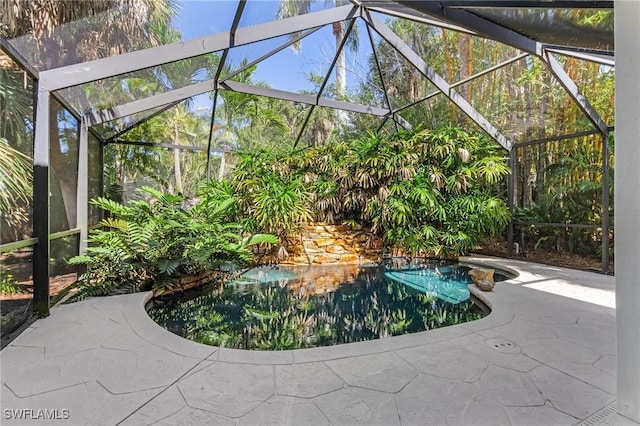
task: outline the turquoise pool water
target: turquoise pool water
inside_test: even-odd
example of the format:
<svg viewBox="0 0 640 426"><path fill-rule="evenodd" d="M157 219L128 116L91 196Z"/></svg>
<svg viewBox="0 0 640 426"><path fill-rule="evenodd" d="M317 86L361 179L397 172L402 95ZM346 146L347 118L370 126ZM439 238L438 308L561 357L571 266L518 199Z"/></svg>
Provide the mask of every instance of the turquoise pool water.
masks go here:
<svg viewBox="0 0 640 426"><path fill-rule="evenodd" d="M173 298L152 301L147 308L151 318L169 331L198 342L219 346L245 349L278 350L333 345L375 339L427 330L474 320L483 317L482 311L471 298L467 287L470 282L468 275L469 268L452 263L415 261L396 259L379 265L301 266L266 266L249 269L237 279L224 284L214 283Z"/></svg>

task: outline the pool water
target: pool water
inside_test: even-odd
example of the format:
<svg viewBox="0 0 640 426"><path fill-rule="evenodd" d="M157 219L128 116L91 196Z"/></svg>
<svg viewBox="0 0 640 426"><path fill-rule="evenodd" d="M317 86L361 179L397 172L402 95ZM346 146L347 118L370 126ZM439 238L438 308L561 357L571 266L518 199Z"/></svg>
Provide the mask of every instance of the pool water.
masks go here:
<svg viewBox="0 0 640 426"><path fill-rule="evenodd" d="M258 267L248 270L237 279L224 284L214 283L169 299L155 299L146 307L153 320L173 333L201 343L224 347L260 350L281 350L334 345L383 338L390 336L423 331L479 319L485 314L471 298L467 287L470 282L467 267L441 262L419 262L396 259L381 265L295 266Z"/></svg>

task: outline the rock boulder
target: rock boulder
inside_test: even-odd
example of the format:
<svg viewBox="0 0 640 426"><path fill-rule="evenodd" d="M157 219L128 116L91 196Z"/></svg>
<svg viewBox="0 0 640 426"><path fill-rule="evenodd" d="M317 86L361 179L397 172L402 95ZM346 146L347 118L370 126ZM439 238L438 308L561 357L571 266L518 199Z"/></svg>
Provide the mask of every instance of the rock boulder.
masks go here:
<svg viewBox="0 0 640 426"><path fill-rule="evenodd" d="M495 285L494 279L494 275L495 269L473 268L469 271L469 275L473 282L480 290L485 291L492 291Z"/></svg>

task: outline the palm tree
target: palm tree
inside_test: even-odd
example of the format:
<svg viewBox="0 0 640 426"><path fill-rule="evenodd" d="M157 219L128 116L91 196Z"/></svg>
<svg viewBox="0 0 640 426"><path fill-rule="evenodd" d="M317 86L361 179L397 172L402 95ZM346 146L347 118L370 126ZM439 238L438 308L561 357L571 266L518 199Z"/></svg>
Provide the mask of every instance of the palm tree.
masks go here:
<svg viewBox="0 0 640 426"><path fill-rule="evenodd" d="M142 47L150 47L159 44L160 40L156 35L157 27L168 24L177 11L177 0L42 0L32 1L8 0L0 2L0 13L3 17L3 26L0 26L0 35L8 39L29 35L33 38L34 48L31 56L26 58L37 68L54 68L74 62L92 60L107 55L112 56ZM76 23L82 25L66 25L65 36L54 35L62 25ZM59 52L66 52L62 56Z"/></svg>
<svg viewBox="0 0 640 426"><path fill-rule="evenodd" d="M208 57L204 56L200 56L172 63L164 67L162 76L158 79L166 84L168 90L180 88L187 86L196 79L197 74L206 69L210 65ZM198 136L204 138L204 135L186 131L183 125L188 123L190 118L195 118L189 110L193 103L193 99L187 99L185 102L173 108L174 112L173 116L170 121L173 143L179 146L181 139L180 135L189 136L194 139ZM180 148L174 148L173 153L174 162L175 190L178 194L183 192L183 184L180 157ZM160 37L163 43L171 43L181 40L181 34L166 25L165 27L160 29Z"/></svg>
<svg viewBox="0 0 640 426"><path fill-rule="evenodd" d="M4 117L0 124L0 228L2 232L1 242L7 242L22 238L26 230L22 227L29 224L29 208L32 198L32 183L31 160L30 156L32 140L29 134L29 129L32 125L33 110L31 106L32 88L29 80L13 61L6 56L0 53L0 117Z"/></svg>
<svg viewBox="0 0 640 426"><path fill-rule="evenodd" d="M222 90L218 93L223 101L217 105L215 131L220 148L249 151L265 147L276 147L281 145L296 122L301 117L296 117L296 110L287 102L245 93L226 90ZM258 66L254 65L245 69L234 77L234 81L263 87L267 87L266 83L254 80L253 75ZM245 68L247 64L246 58L239 63L238 68ZM226 64L223 74L228 73Z"/></svg>
<svg viewBox="0 0 640 426"><path fill-rule="evenodd" d="M313 0L281 0L277 14L277 18L283 19L309 13ZM345 52L343 49L337 57L336 66L336 90L338 97L343 98L346 94L346 57ZM336 53L339 49L345 36L345 26L343 22L336 22L332 24L335 41ZM350 50L354 51L358 49L357 39L357 32L353 31L354 36L350 40L349 46ZM336 6L342 6L351 3L347 0L327 0L334 2ZM298 42L293 45L294 51L299 52L302 43ZM292 34L293 38L297 34Z"/></svg>
<svg viewBox="0 0 640 426"><path fill-rule="evenodd" d="M0 35L10 40L24 36L31 47L22 52L28 61L37 69L48 69L119 54L138 49L158 45L161 41L157 36L157 29L167 26L177 10L175 0L41 0L33 1L10 0L0 2L0 14L3 18L3 25L0 25ZM72 160L63 147L65 143L57 120L51 120L50 134L53 140L51 144L52 172L63 176ZM60 185L65 209L71 219L76 209L75 188L69 185ZM52 117L64 117L62 106L52 101ZM64 25L64 34L59 31Z"/></svg>
<svg viewBox="0 0 640 426"><path fill-rule="evenodd" d="M31 159L27 156L9 145L6 139L0 137L0 222L2 229L2 242L8 242L22 237L19 230L22 225L28 222L28 214L26 209L32 198L32 182Z"/></svg>

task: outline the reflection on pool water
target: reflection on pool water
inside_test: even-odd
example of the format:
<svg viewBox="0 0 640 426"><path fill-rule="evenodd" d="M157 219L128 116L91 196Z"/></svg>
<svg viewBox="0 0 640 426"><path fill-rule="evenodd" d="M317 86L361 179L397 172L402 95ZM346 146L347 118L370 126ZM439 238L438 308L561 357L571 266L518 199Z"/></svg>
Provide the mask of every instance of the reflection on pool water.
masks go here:
<svg viewBox="0 0 640 426"><path fill-rule="evenodd" d="M248 270L237 279L223 285L214 283L170 299L154 300L148 305L148 313L154 321L174 333L195 341L211 345L244 349L279 350L333 345L375 339L427 330L474 320L483 316L482 311L471 298L467 287L470 282L467 268L453 263L414 261L395 259L380 265L293 266L259 267Z"/></svg>

